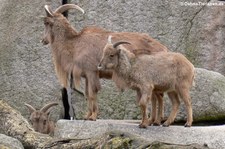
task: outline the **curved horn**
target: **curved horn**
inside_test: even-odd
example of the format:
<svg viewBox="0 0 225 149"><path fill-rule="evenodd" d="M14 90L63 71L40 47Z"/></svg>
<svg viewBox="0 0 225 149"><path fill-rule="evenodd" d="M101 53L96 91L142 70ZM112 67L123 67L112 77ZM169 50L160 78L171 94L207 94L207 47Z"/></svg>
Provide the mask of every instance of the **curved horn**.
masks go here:
<svg viewBox="0 0 225 149"><path fill-rule="evenodd" d="M47 5L44 6L47 16L49 17L53 17L53 13L49 6Z"/></svg>
<svg viewBox="0 0 225 149"><path fill-rule="evenodd" d="M40 109L41 112L45 112L50 108L53 106L55 106L59 104L57 102L53 102L51 103L50 103L46 105Z"/></svg>
<svg viewBox="0 0 225 149"><path fill-rule="evenodd" d="M110 34L108 37L108 44L112 44L112 36Z"/></svg>
<svg viewBox="0 0 225 149"><path fill-rule="evenodd" d="M121 44L131 44L131 43L124 41L120 41L118 42L114 44L113 43L113 48L115 48Z"/></svg>
<svg viewBox="0 0 225 149"><path fill-rule="evenodd" d="M27 106L31 114L32 113L37 110L32 106L29 104L25 103L25 106Z"/></svg>
<svg viewBox="0 0 225 149"><path fill-rule="evenodd" d="M78 5L72 4L67 4L63 5L57 8L54 12L55 13L62 13L70 9L78 9L80 11L84 14L84 10L80 7Z"/></svg>

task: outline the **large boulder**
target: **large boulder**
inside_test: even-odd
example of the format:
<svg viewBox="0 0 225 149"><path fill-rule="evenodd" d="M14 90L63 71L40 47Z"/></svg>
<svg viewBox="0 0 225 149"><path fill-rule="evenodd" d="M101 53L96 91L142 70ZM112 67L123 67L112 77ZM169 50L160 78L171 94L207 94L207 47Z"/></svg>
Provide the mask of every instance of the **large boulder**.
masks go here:
<svg viewBox="0 0 225 149"><path fill-rule="evenodd" d="M158 126L150 126L146 129L142 129L138 128L139 121L114 120L98 120L94 122L92 121L75 120L75 121L62 120L58 121L54 137L63 139L70 138L76 138L76 140L87 140L91 138L95 138L101 136L106 133L113 132L120 132L121 136L126 136L127 133L133 135L137 139L133 139L133 144L139 138L143 139L148 142L150 147L150 143L157 141L162 142L169 144L177 144L174 147L179 149L186 146L187 147L188 145L190 149L199 148L224 148L225 144L225 139L224 141L225 133L225 126L201 127L194 127L188 128L181 126L162 127ZM146 148L148 147L131 147L130 148ZM132 138L130 141L126 141L131 144L132 142ZM118 142L122 143L122 140L118 140ZM196 146L189 144L199 144ZM143 142L142 145L146 144L146 142ZM172 149L172 146L167 148ZM109 139L106 136L105 139ZM159 148L159 146L155 148ZM105 142L101 141L103 143Z"/></svg>
<svg viewBox="0 0 225 149"><path fill-rule="evenodd" d="M56 132L54 137L51 137L48 135L35 132L27 122L21 115L20 113L11 107L5 102L2 100L0 100L0 132L9 135L18 139L18 141L10 137L5 136L0 134L0 149L17 148L23 148L19 140L24 144L24 148L33 148L38 149L49 148L54 149L63 148L105 148L143 148L151 147L162 148L175 148L184 149L197 148L199 149L204 148L208 148L205 144L203 147L201 140L198 142L201 144L191 144L185 145L185 141L182 145L174 144L173 141L170 143L159 141L154 141L155 139L146 139L146 135L142 134L142 130L138 128L133 126L129 123L124 121L114 121L116 120L108 121L89 122L81 121L59 121ZM223 130L218 133L214 131L217 137L209 141L210 145L213 146L217 145L219 149L223 142L219 143L216 142L217 139L224 136L223 127L219 127ZM121 124L126 128L121 131ZM180 133L182 138L187 133ZM207 135L211 135L211 133L207 131ZM195 141L189 141L192 142L197 142ZM208 143L208 140L205 141Z"/></svg>
<svg viewBox="0 0 225 149"><path fill-rule="evenodd" d="M137 1L133 0L126 1L128 0L100 1L95 0L89 1L71 0L72 3L79 4L86 12L84 17L75 17L73 12L69 17L74 23L77 29L80 29L87 25L98 25L111 30L118 31L129 31L144 32L149 34L160 41L172 51L182 52L184 54L194 63L196 67L201 67L225 74L225 51L224 43L225 39L225 6L224 8L225 2L216 0L190 0L186 1L174 0L167 1L159 0L150 0L152 1L141 0Z"/></svg>
<svg viewBox="0 0 225 149"><path fill-rule="evenodd" d="M124 0L108 1L99 1L95 0L89 1L85 1L71 0L71 3L75 3L81 6L87 12L83 15L74 11L70 12L69 19L78 31L88 25L95 25L103 27L110 30L119 31L129 31L144 32L149 34L160 41L173 51L178 51L184 54L197 66L220 72L225 75L224 55L225 51L223 47L225 35L224 20L225 7L220 6L198 5L193 5L175 0L168 1L158 0L148 1L144 0L138 1L132 0L128 1ZM22 113L28 119L29 113L23 103L26 102L38 108L51 101L58 101L61 99L60 86L57 80L51 58L51 53L48 46L43 46L39 41L43 35L44 27L41 17L45 15L44 4L50 4L53 10L61 4L60 0L53 1L49 0L34 1L24 0L17 1L11 0L2 0L0 7L0 62L1 66L0 75L0 97L6 100L11 105ZM102 90L98 97L100 111L99 118L106 119L140 119L140 112L136 105L134 97L135 93L130 90L124 93L119 93L111 81L102 80ZM75 94L72 100L77 116L80 120L86 112L86 102L83 97ZM223 95L219 92L214 91L214 85L207 88L212 88L213 94L204 93L205 100L221 105L219 100L212 100L221 97L220 100L224 100ZM197 96L197 91L192 94L193 98L193 102L194 112L199 102ZM57 119L60 112L58 108L54 108L53 116ZM178 118L183 119L186 114L179 114ZM206 0L199 0L199 2L209 2ZM224 90L216 87L216 90ZM211 0L210 3L218 1ZM194 114L195 118L199 114ZM222 111L223 107L218 109ZM207 105L204 101L202 104ZM208 113L204 115L208 117Z"/></svg>
<svg viewBox="0 0 225 149"><path fill-rule="evenodd" d="M225 77L219 73L200 68L195 68L195 74L194 85L192 88L190 93L192 102L194 122L201 122L220 121L220 123L224 123L225 117ZM141 119L140 109L136 102L136 92L132 91L133 90L128 90L123 93L121 93L115 88L114 83L112 84L108 82L102 82L103 86L99 96L99 101L100 113L99 118L104 119ZM181 103L177 117L176 116L176 121L186 121L186 110L181 98ZM165 117L169 116L172 106L170 101L166 95L164 99L165 103L164 107L165 109ZM78 111L83 111L82 106L83 100L78 100L74 105L76 108L78 114L83 112Z"/></svg>
<svg viewBox="0 0 225 149"><path fill-rule="evenodd" d="M192 101L193 113L194 122L201 122L220 121L220 123L223 123L225 119L225 77L219 73L200 68L195 68L195 75L194 84L190 92ZM105 83L100 95L100 99L99 103L100 109L100 116L98 117L105 119L109 118L124 119L140 119L141 117L140 109L136 101L136 94L133 90L128 90L123 93L119 93L118 91L110 90L114 88L111 84ZM178 114L175 121L186 121L186 111L184 103L181 98L181 103ZM165 110L165 117L169 116L172 106L170 101L166 95L165 98L165 102L164 106ZM110 100L112 97L113 101Z"/></svg>
<svg viewBox="0 0 225 149"><path fill-rule="evenodd" d="M0 134L0 148L3 149L24 149L24 148L21 142L14 138L7 136L3 134Z"/></svg>
<svg viewBox="0 0 225 149"><path fill-rule="evenodd" d="M194 81L194 85L191 90L192 105L193 109L193 114L194 122L219 121L222 123L225 119L225 77L219 73L211 71L205 70L207 69L196 68L195 72L196 72ZM186 118L186 110L183 102L181 103L179 114L178 112L177 120L185 120ZM170 110L171 105L167 99L165 107L166 111L166 115L168 115Z"/></svg>
<svg viewBox="0 0 225 149"><path fill-rule="evenodd" d="M44 9L43 9L46 2L42 0L32 2L28 0L21 1L5 0L1 0L0 11L0 58L1 67L0 74L0 98L7 100L8 103L18 110L24 115L28 118L29 114L28 109L24 105L25 101L30 104L37 108L41 108L45 104L51 101L60 100L60 86L57 80L54 72L54 68L51 59L51 53L48 47L44 47L40 41L42 37L44 29L43 22L41 17L45 15ZM54 3L59 5L61 4L56 2Z"/></svg>

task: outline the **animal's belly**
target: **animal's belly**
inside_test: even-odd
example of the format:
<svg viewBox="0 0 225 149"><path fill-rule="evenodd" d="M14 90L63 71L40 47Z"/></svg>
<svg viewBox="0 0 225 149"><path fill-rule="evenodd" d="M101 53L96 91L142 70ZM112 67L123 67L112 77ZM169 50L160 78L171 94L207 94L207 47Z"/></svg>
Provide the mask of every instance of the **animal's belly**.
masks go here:
<svg viewBox="0 0 225 149"><path fill-rule="evenodd" d="M99 71L99 77L101 78L112 79L112 71Z"/></svg>
<svg viewBox="0 0 225 149"><path fill-rule="evenodd" d="M154 87L154 91L159 92L167 92L175 90L174 89L174 87L170 85L165 84L163 85L155 85Z"/></svg>

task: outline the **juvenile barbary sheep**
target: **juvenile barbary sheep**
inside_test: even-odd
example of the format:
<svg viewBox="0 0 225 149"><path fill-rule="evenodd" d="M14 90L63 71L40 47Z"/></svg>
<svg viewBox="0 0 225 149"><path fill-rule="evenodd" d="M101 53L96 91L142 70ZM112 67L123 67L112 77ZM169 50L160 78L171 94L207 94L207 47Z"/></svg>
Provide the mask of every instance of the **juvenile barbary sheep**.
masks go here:
<svg viewBox="0 0 225 149"><path fill-rule="evenodd" d="M164 123L163 126L169 126L174 120L176 116L180 104L179 97L184 101L186 107L187 113L187 121L184 127L190 127L193 121L192 114L191 98L190 97L189 91L192 86L193 81L194 77L194 67L191 62L186 59L182 54L171 52L160 52L156 54L152 55L144 55L136 56L121 45L119 44L128 44L128 42L119 42L112 44L108 42L105 46L103 56L99 64L98 69L101 70L111 70L126 83L126 87L136 90L138 94L139 99L138 101L141 108L142 114L142 121L139 127L142 128L146 128L149 123L147 113L147 109L148 99L152 97L152 91L162 93L166 91L172 103L172 110L168 118Z"/></svg>
<svg viewBox="0 0 225 149"><path fill-rule="evenodd" d="M42 39L43 44L50 44L51 49L56 73L59 80L62 86L67 89L69 88L68 81L72 73L73 75L75 88L79 89L80 81L81 76L85 78L85 93L87 98L88 104L88 112L85 119L92 120L96 120L98 111L97 102L97 93L100 89L100 83L99 79L103 78L112 79L112 71L99 71L97 68L98 63L100 62L105 44L104 42L111 33L114 37L115 35L115 40L127 39L126 40L133 43L132 45L127 45L132 52L137 55L142 54L151 54L152 52L167 51L167 48L149 36L145 34L125 32L115 32L107 31L103 29L96 27L85 27L81 32L77 32L69 23L67 19L61 14L70 9L77 9L83 12L83 11L79 6L72 4L67 4L59 7L54 12L50 9L48 5L45 5L45 10L48 16L44 18L45 30L45 34L43 40ZM162 100L162 95L157 95L154 97L158 97Z"/></svg>
<svg viewBox="0 0 225 149"><path fill-rule="evenodd" d="M50 103L46 105L39 110L37 110L32 106L29 104L25 103L25 107L26 105L27 107L28 108L30 113L31 113L30 118L31 123L35 131L46 134L50 134L50 133L52 134L54 132L55 124L53 121L49 120L50 109L49 111L49 109L54 106L58 105L59 104L55 102L51 102L53 103Z"/></svg>

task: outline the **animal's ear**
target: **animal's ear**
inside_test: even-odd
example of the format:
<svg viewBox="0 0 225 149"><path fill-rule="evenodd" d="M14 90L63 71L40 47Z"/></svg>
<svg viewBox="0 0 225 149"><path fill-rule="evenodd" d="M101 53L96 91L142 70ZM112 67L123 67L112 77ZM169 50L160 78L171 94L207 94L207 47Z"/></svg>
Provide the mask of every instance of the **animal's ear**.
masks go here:
<svg viewBox="0 0 225 149"><path fill-rule="evenodd" d="M36 109L32 106L29 104L25 103L25 106L28 108L30 113L32 113L36 111Z"/></svg>
<svg viewBox="0 0 225 149"><path fill-rule="evenodd" d="M121 48L117 48L117 54L119 55L121 52Z"/></svg>
<svg viewBox="0 0 225 149"><path fill-rule="evenodd" d="M45 112L49 117L51 110L47 110L49 111Z"/></svg>

